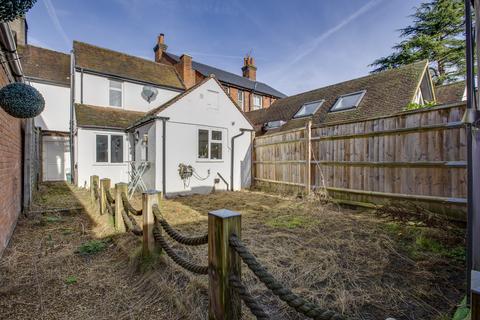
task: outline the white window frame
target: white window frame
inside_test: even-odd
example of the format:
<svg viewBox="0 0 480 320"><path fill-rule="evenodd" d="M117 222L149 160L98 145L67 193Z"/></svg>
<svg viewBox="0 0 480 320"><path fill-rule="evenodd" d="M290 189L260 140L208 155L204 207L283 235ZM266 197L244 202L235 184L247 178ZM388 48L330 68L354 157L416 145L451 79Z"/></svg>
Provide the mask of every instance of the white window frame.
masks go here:
<svg viewBox="0 0 480 320"><path fill-rule="evenodd" d="M240 106L242 110L243 111L244 111L245 99L245 92L242 90L238 89L237 94L237 101ZM241 100L240 98L241 96Z"/></svg>
<svg viewBox="0 0 480 320"><path fill-rule="evenodd" d="M226 86L225 85L225 90L228 95L230 95L230 87Z"/></svg>
<svg viewBox="0 0 480 320"><path fill-rule="evenodd" d="M119 80L113 79L108 79L109 81L109 87L108 96L109 102L108 100L108 105L112 107L123 108L124 102L124 82ZM112 105L110 99L110 91L113 91L111 90L116 91L121 93L121 101L120 106ZM122 88L118 88L112 87L112 82L120 83L120 87Z"/></svg>
<svg viewBox="0 0 480 320"><path fill-rule="evenodd" d="M94 138L95 142L93 145L93 150L94 148L93 154L94 158L93 161L94 165L101 165L106 166L104 165L113 166L121 166L125 164L127 159L126 155L126 151L127 143L125 135L120 132L119 133L105 132L94 132ZM123 162L111 162L111 142L112 136L121 136L123 145L122 150L123 155L122 153ZM96 139L98 135L108 136L107 149L107 161L105 162L97 162L97 146Z"/></svg>
<svg viewBox="0 0 480 320"><path fill-rule="evenodd" d="M256 94L252 94L252 100L253 110L258 110L263 108L263 96ZM255 98L258 98L260 102L260 104L259 105L255 104Z"/></svg>
<svg viewBox="0 0 480 320"><path fill-rule="evenodd" d="M226 134L224 130L220 128L212 128L198 127L197 130L197 143L196 154L197 162L223 162L225 157L224 146L225 134ZM200 130L203 130L208 131L208 157L206 158L200 158L199 155L199 134ZM222 158L220 159L212 159L211 156L211 144L214 143L220 143L221 145L221 150ZM213 131L216 131L221 132L221 136L222 136L221 140L215 140L212 138L213 134Z"/></svg>
<svg viewBox="0 0 480 320"><path fill-rule="evenodd" d="M338 112L349 111L355 109L356 109L363 99L367 91L368 90L363 90L361 91L354 92L347 94L341 95L337 98L335 102L330 109L329 112ZM357 105L352 106L352 107L340 109L338 110L334 110L335 106L340 102L342 98L350 96L354 96L352 95L359 95L359 98L356 104Z"/></svg>
<svg viewBox="0 0 480 320"><path fill-rule="evenodd" d="M425 103L423 98L423 94L421 88L419 88L415 96L414 102L420 105L424 105Z"/></svg>

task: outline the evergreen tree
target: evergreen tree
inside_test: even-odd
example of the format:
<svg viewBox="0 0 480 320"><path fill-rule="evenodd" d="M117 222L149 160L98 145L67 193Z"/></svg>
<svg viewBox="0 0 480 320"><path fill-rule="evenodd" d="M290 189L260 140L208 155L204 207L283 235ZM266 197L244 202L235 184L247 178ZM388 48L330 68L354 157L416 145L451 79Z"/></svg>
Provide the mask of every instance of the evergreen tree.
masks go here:
<svg viewBox="0 0 480 320"><path fill-rule="evenodd" d="M376 68L371 72L377 72L425 59L430 61L430 66L435 83L440 84L448 82L465 77L465 53L464 26L464 4L462 0L431 0L415 8L412 25L400 30L403 41L393 47L394 51L391 55L377 59L370 65Z"/></svg>

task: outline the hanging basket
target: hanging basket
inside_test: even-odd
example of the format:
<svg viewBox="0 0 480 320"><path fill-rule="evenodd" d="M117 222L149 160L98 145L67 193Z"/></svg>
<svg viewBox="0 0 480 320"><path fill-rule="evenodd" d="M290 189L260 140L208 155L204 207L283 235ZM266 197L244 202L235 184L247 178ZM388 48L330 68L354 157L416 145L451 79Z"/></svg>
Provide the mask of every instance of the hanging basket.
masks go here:
<svg viewBox="0 0 480 320"><path fill-rule="evenodd" d="M29 85L22 83L12 83L0 89L0 106L10 115L17 118L32 118L39 115L44 109L45 105L45 101L43 97L36 89Z"/></svg>

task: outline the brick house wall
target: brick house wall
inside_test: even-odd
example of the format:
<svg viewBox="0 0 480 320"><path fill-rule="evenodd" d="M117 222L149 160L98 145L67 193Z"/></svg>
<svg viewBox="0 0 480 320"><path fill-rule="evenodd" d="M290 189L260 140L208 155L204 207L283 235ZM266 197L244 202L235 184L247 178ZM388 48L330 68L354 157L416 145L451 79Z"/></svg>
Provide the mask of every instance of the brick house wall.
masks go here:
<svg viewBox="0 0 480 320"><path fill-rule="evenodd" d="M22 207L22 181L23 159L23 130L24 124L22 120L10 116L0 107L0 182L0 256L1 256L13 232L18 217ZM0 88L9 83L7 76L4 69L0 67Z"/></svg>

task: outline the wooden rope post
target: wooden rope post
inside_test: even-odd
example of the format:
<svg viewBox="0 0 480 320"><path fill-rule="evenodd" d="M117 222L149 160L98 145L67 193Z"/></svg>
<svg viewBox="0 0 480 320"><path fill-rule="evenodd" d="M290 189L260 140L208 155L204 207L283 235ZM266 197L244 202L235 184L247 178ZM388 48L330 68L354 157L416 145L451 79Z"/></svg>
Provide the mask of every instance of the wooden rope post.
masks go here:
<svg viewBox="0 0 480 320"><path fill-rule="evenodd" d="M94 187L95 185L96 184L98 188L99 186L99 177L96 175L92 175L94 176L90 176L90 195L92 203L96 203Z"/></svg>
<svg viewBox="0 0 480 320"><path fill-rule="evenodd" d="M208 254L209 276L209 320L236 320L241 319L241 300L237 293L230 285L229 279L232 274L240 278L241 274L241 259L235 251L229 246L229 238L234 234L240 238L241 234L241 216L239 213L224 209L209 212L208 219Z"/></svg>
<svg viewBox="0 0 480 320"><path fill-rule="evenodd" d="M128 194L128 184L124 183L118 183L116 184L115 185L115 216L114 220L115 228L117 231L122 233L126 232L125 224L123 218L122 214L122 210L124 210L122 198L122 193L127 194Z"/></svg>
<svg viewBox="0 0 480 320"><path fill-rule="evenodd" d="M154 225L155 221L152 206L155 204L159 205L162 197L162 193L158 191L154 190L148 190L142 194L142 204L143 226L143 254L148 255L158 251L159 249L155 248L155 240L153 234Z"/></svg>
<svg viewBox="0 0 480 320"><path fill-rule="evenodd" d="M480 291L476 290L477 289L472 288L471 293L471 320L480 320Z"/></svg>
<svg viewBox="0 0 480 320"><path fill-rule="evenodd" d="M105 178L100 180L100 214L104 214L106 211L106 200L107 202L106 195L106 190L109 190L111 186L111 180L107 178Z"/></svg>
<svg viewBox="0 0 480 320"><path fill-rule="evenodd" d="M312 150L311 143L311 130L312 122L313 121L309 120L306 127L305 132L306 130L305 139L306 146L305 151L305 161L306 159L305 168L305 188L306 194L310 194L311 188L311 154Z"/></svg>

